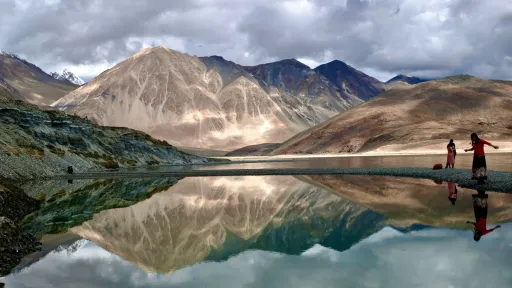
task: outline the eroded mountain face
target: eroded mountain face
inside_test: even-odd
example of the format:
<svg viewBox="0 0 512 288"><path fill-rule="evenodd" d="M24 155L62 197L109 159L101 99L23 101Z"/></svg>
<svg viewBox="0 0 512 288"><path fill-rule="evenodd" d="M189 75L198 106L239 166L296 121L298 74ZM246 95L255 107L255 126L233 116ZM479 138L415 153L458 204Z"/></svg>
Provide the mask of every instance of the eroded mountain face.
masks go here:
<svg viewBox="0 0 512 288"><path fill-rule="evenodd" d="M305 90L301 89L289 92L277 88L252 74L244 68L217 56L199 58L160 47L143 50L98 76L88 83L55 102L52 106L65 111L87 117L100 125L123 126L141 130L177 146L229 151L248 145L281 142L307 128L324 121L338 113L362 102L357 96L343 97L321 79ZM321 76L310 69L314 75Z"/></svg>
<svg viewBox="0 0 512 288"><path fill-rule="evenodd" d="M111 252L151 272L168 273L185 266L208 259L223 259L254 246L262 247L266 250L280 251L277 243L272 244L272 232L293 222L292 229L297 230L297 237L307 238L293 241L299 249L305 245L311 246L327 236L341 219L345 219L344 225L352 225L351 219L365 211L330 193L289 176L285 177L277 176L259 177L247 176L239 177L184 178L166 191L156 194L151 198L128 208L108 210L95 215L93 219L71 229L71 231L97 244Z"/></svg>

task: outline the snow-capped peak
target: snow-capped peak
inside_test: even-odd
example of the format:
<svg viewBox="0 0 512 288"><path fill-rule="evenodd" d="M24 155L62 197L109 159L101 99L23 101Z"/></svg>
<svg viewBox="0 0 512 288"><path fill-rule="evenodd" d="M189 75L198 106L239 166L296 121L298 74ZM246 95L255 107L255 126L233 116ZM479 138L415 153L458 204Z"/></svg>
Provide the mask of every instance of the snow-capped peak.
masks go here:
<svg viewBox="0 0 512 288"><path fill-rule="evenodd" d="M85 81L80 78L76 76L70 71L66 69L64 69L62 73L62 74L55 72L50 73L51 76L58 80L68 81L72 83L77 85L81 85L85 84Z"/></svg>

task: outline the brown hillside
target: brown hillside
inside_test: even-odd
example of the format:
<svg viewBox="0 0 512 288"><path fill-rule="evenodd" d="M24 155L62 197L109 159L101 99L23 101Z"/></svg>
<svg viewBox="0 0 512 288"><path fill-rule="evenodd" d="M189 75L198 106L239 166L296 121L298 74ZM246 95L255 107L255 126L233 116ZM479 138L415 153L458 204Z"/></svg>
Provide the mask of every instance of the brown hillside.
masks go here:
<svg viewBox="0 0 512 288"><path fill-rule="evenodd" d="M494 141L512 139L512 82L485 80L466 75L459 75L415 85L408 89L391 89L369 101L332 118L297 135L282 144L271 154L332 153L361 152L371 151L386 146L399 145L410 148L424 147L438 143L445 143L449 139L468 140L470 132L477 132L482 137Z"/></svg>

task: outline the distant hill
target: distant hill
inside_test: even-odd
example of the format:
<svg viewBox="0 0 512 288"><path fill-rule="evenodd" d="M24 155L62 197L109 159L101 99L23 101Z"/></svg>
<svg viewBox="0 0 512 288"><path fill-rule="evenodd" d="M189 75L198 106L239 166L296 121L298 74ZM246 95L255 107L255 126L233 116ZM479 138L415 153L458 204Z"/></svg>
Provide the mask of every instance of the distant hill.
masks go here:
<svg viewBox="0 0 512 288"><path fill-rule="evenodd" d="M386 84L390 84L396 82L404 82L412 85L424 82L429 81L428 79L424 79L416 77L411 77L401 74L392 78L386 82Z"/></svg>
<svg viewBox="0 0 512 288"><path fill-rule="evenodd" d="M471 132L477 132L484 138L507 141L512 138L512 82L486 80L466 75L459 75L417 84L408 89L391 89L370 100L331 119L294 136L271 153L273 154L362 152L385 148L398 150L415 149L431 145L444 145L448 138L467 140Z"/></svg>
<svg viewBox="0 0 512 288"><path fill-rule="evenodd" d="M281 143L261 143L263 144L252 145L244 147L238 149L225 154L225 156L246 156L250 155L253 156L257 156L266 155L281 145Z"/></svg>

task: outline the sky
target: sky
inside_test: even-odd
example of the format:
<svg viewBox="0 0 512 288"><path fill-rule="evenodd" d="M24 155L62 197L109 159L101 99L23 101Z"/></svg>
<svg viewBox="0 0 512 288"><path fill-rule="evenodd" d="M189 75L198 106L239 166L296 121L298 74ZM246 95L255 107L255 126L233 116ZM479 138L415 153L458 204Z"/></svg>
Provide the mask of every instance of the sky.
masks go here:
<svg viewBox="0 0 512 288"><path fill-rule="evenodd" d="M512 224L504 224L503 227L485 236L478 242L473 241L471 231L460 231L437 228L418 231L405 234L387 227L343 252L328 249L317 244L300 255L289 255L253 250L247 251L233 257L224 262L208 262L193 265L166 275L151 274L87 241L76 252L68 254L66 250L50 254L21 272L2 279L8 287L34 287L43 288L65 283L70 287L271 287L339 287L340 282L345 287L391 287L395 288L424 287L512 287L512 262L509 257L512 253Z"/></svg>
<svg viewBox="0 0 512 288"><path fill-rule="evenodd" d="M61 71L65 68L88 80L137 52L142 48L162 45L172 49L198 56L218 55L242 65L254 65L293 57L314 68L319 64L338 59L381 80L387 80L399 73L422 77L440 77L457 74L469 74L484 78L512 80L512 1L508 0L248 0L185 0L181 1L155 0L130 1L122 0L0 0L0 50L18 54L48 72Z"/></svg>

